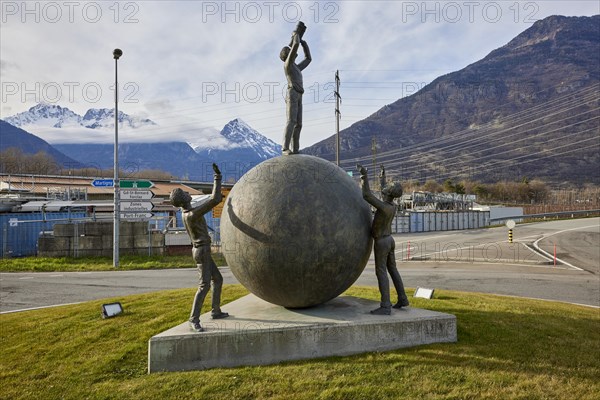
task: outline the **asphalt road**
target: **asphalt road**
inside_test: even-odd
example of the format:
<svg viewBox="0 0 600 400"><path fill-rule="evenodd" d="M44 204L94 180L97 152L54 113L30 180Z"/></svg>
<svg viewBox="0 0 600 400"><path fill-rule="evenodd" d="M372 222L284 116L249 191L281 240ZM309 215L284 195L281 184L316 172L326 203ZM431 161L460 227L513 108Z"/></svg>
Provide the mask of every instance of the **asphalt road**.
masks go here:
<svg viewBox="0 0 600 400"><path fill-rule="evenodd" d="M490 293L561 301L600 307L600 218L593 218L519 225L514 230L514 244L508 244L507 228L395 235L398 266L406 286ZM197 286L197 272L193 269L163 270L55 273L0 273L0 312L20 310L137 294L168 289L191 288ZM562 257L571 265L554 264L552 259L538 255L527 247L536 242L552 254L556 242L558 259ZM372 259L355 285L377 286ZM226 283L238 283L227 267L222 272Z"/></svg>
<svg viewBox="0 0 600 400"><path fill-rule="evenodd" d="M555 248L557 257L569 263L592 273L600 276L600 226L591 224L586 228L582 228L574 230L568 230L560 231L553 235L546 236L538 242L539 247L553 255Z"/></svg>

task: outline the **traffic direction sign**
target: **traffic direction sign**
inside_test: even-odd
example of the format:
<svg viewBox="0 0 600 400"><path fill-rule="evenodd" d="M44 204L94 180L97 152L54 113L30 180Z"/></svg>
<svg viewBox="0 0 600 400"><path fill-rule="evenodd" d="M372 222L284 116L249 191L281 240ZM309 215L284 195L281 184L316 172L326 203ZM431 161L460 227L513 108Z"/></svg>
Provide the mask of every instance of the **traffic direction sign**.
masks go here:
<svg viewBox="0 0 600 400"><path fill-rule="evenodd" d="M154 213L148 212L134 212L130 213L121 213L120 216L123 219L148 219L152 217Z"/></svg>
<svg viewBox="0 0 600 400"><path fill-rule="evenodd" d="M149 200L153 198L154 194L151 190L141 189L121 189L120 194L120 198L123 200Z"/></svg>
<svg viewBox="0 0 600 400"><path fill-rule="evenodd" d="M151 188L154 186L153 182L146 180L120 180L119 184L121 188Z"/></svg>
<svg viewBox="0 0 600 400"><path fill-rule="evenodd" d="M93 181L92 181L91 185L95 187L114 187L114 180L112 179L97 179Z"/></svg>
<svg viewBox="0 0 600 400"><path fill-rule="evenodd" d="M125 212L140 212L151 211L153 208L153 204L149 201L125 201L120 203L120 211Z"/></svg>

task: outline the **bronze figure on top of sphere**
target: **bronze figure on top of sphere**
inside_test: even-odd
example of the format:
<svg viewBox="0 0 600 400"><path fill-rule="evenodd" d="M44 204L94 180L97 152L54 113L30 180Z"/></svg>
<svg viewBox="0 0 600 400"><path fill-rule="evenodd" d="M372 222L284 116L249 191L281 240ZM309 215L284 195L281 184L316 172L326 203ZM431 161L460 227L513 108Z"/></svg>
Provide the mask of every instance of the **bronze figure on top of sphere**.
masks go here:
<svg viewBox="0 0 600 400"><path fill-rule="evenodd" d="M397 208L393 200L402 195L402 186L398 183L387 184L383 165L381 166L380 177L382 200L378 199L370 190L366 168L358 164L357 168L360 173L360 179L363 198L376 209L371 229L371 233L374 239L375 266L379 289L381 297L380 307L371 311L372 314L381 315L390 315L392 306L390 298L390 288L387 274L389 273L391 277L398 296L398 302L392 307L397 308L408 306L409 302L405 292L403 282L397 269L395 257L395 242L391 234L391 225Z"/></svg>
<svg viewBox="0 0 600 400"><path fill-rule="evenodd" d="M211 315L213 319L227 318L229 314L221 311L220 301L223 279L211 255L211 241L204 215L220 203L222 198L221 189L222 175L217 165L213 163L214 178L212 194L210 198L199 205L192 207L190 194L179 188L173 190L170 195L170 200L173 205L181 208L183 222L192 242L193 247L192 253L198 267L199 279L199 287L195 296L189 321L191 329L197 332L204 331L200 323L200 314L203 303L212 283L212 308Z"/></svg>
<svg viewBox="0 0 600 400"><path fill-rule="evenodd" d="M287 121L284 134L284 140L282 148L283 155L299 154L299 139L302 126L302 96L304 92L303 84L302 71L309 65L312 60L309 48L306 42L302 38L306 28L305 24L301 21L299 21L291 39L289 46L283 47L280 53L280 58L284 63L284 69L288 84L286 100L286 107ZM300 45L302 46L305 58L300 63L296 64L295 61Z"/></svg>

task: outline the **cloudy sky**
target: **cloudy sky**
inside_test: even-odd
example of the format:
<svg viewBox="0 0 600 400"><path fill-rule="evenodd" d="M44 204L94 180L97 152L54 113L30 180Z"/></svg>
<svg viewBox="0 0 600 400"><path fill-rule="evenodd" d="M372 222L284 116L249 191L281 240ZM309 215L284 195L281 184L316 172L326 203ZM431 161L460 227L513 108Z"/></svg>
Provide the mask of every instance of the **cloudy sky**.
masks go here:
<svg viewBox="0 0 600 400"><path fill-rule="evenodd" d="M114 48L121 48L124 54L119 61L120 111L153 119L159 126L131 133L125 140L157 141L182 140L194 143L205 142L229 121L239 117L270 139L280 143L285 119L284 87L285 79L278 54L282 46L287 44L298 20L304 21L308 28L304 37L310 47L314 62L305 70L304 121L300 146L305 147L334 134L335 125L332 81L336 70L340 70L342 103L342 129L366 117L385 105L414 92L439 76L462 68L480 59L541 19L554 14L578 16L600 14L599 1L542 0L538 1L313 1L306 2L253 1L69 1L1 1L0 58L2 93L0 117L4 118L26 110L40 101L57 104L83 115L88 108L112 108L114 104ZM49 142L110 141L112 135L79 130L76 137L38 132Z"/></svg>

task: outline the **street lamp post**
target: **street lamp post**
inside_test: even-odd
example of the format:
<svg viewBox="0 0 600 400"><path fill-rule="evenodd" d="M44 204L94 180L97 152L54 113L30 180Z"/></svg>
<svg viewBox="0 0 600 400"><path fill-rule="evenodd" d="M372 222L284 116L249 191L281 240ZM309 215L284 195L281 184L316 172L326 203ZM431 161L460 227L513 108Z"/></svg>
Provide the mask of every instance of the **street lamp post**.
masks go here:
<svg viewBox="0 0 600 400"><path fill-rule="evenodd" d="M113 55L115 62L115 108L114 112L115 116L115 130L114 153L114 212L113 241L113 267L118 268L119 266L119 234L120 212L120 192L118 153L118 72L118 60L123 53L121 49L116 49L113 51Z"/></svg>

